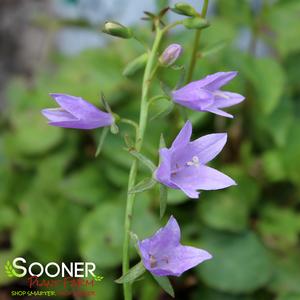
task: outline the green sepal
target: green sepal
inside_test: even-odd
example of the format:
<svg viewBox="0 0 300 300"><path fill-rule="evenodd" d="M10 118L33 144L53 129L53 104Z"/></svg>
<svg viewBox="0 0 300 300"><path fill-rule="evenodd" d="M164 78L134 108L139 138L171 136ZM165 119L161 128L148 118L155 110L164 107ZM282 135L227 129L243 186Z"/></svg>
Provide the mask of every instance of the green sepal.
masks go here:
<svg viewBox="0 0 300 300"><path fill-rule="evenodd" d="M173 102L171 102L173 101L169 102L168 106L157 113L149 120L152 121L158 118L162 118L166 116L171 113L174 107L175 106Z"/></svg>
<svg viewBox="0 0 300 300"><path fill-rule="evenodd" d="M104 107L106 111L112 115L113 115L113 113L107 101L106 100L103 92L101 92L101 102Z"/></svg>
<svg viewBox="0 0 300 300"><path fill-rule="evenodd" d="M99 141L96 151L95 156L96 158L99 155L102 149L102 147L104 143L104 142L109 130L109 127L104 127L102 130Z"/></svg>
<svg viewBox="0 0 300 300"><path fill-rule="evenodd" d="M163 290L173 298L175 297L174 289L173 288L168 277L166 276L156 276L152 274L154 278Z"/></svg>
<svg viewBox="0 0 300 300"><path fill-rule="evenodd" d="M116 114L113 113L108 103L105 99L104 93L102 91L101 93L101 100L102 104L107 112L111 114L114 118L114 123L110 125L110 130L112 134L117 134L119 133L119 129L117 125L116 124L117 121L119 121L120 117Z"/></svg>

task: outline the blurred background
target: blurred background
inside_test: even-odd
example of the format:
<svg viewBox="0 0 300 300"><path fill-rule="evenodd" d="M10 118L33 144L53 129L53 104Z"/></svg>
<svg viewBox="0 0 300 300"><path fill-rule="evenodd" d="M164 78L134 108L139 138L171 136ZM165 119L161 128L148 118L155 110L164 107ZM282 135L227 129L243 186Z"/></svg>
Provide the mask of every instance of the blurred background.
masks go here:
<svg viewBox="0 0 300 300"><path fill-rule="evenodd" d="M101 130L79 131L50 127L40 113L41 108L57 106L47 94L51 92L74 94L100 106L100 90L104 93L113 110L124 117L137 120L142 72L129 79L122 76L122 70L126 64L144 51L143 47L131 40L122 40L104 35L100 29L105 20L112 19L133 27L141 39L150 44L152 36L150 24L140 20L144 10L155 12L175 1L65 0L0 0L0 275L0 300L11 300L10 291L26 289L27 281L8 278L4 271L4 262L20 255L31 261L48 262L91 261L97 263L97 272L105 277L95 288L98 296L90 299L109 300L122 299L122 287L113 282L121 273L121 258L123 234L123 220L127 180L131 159L124 149L124 135L134 135L127 125L120 126L120 135L107 137L100 157L94 157ZM185 273L181 278L171 278L178 299L205 300L300 300L300 294L300 195L300 0L210 0L208 17L212 25L203 32L200 48L201 58L197 64L194 80L217 71L237 70L240 74L226 89L245 95L247 100L230 110L236 117L232 120L205 113L187 112L194 125L194 138L208 133L229 131L228 143L213 165L238 181L238 186L215 192L203 192L198 201L187 199L180 191L170 191L167 216L160 222L158 190L139 194L135 202L134 230L141 239L153 234L173 214L182 226L183 243L203 248L211 252L215 258ZM151 121L146 136L143 152L157 162L157 151L161 130L169 144L184 122L176 109L166 117ZM134 284L136 300L171 300L156 284L149 275ZM165 38L163 47L172 42L181 43L185 50L178 64L187 65L190 57L194 32L179 27ZM163 70L159 75L159 79L174 88L181 75L181 70ZM160 112L166 103L158 103L150 110L150 118ZM166 22L180 17L171 12L166 16ZM197 9L201 10L201 1L190 1ZM159 93L160 86L157 81L152 94ZM147 175L147 170L140 168L141 179ZM132 263L139 260L132 250Z"/></svg>

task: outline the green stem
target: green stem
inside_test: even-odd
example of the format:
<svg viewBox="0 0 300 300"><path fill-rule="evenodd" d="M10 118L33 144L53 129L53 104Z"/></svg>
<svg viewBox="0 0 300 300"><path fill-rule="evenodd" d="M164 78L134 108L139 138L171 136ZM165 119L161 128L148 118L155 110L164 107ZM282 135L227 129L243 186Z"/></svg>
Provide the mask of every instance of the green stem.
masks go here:
<svg viewBox="0 0 300 300"><path fill-rule="evenodd" d="M195 67L197 60L197 54L200 40L201 36L202 29L198 29L195 34L193 46L192 54L188 70L187 76L186 83L189 83L192 79ZM201 17L205 18L207 13L209 0L204 0L204 2L201 13Z"/></svg>
<svg viewBox="0 0 300 300"><path fill-rule="evenodd" d="M157 26L155 39L148 59L144 74L142 86L142 94L140 108L139 128L138 133L136 137L135 145L136 151L140 152L142 146L147 123L148 113L148 98L151 80L152 71L155 65L156 60L156 56L163 33ZM125 214L124 231L123 254L123 265L122 267L123 275L128 272L129 268L129 248L131 225L133 209L134 202L135 198L135 194L131 194L127 194L126 210ZM128 187L128 191L132 189L135 185L138 166L138 162L136 158L134 158L130 171L129 176ZM125 283L123 287L124 289L124 300L132 300L132 288L130 283Z"/></svg>

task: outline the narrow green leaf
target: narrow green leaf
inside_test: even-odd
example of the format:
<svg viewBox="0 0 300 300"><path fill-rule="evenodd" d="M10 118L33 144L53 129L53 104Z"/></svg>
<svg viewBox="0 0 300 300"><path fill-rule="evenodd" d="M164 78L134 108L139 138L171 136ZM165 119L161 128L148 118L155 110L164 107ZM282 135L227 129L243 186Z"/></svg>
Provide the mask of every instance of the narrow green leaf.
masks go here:
<svg viewBox="0 0 300 300"><path fill-rule="evenodd" d="M122 284L127 283L131 283L138 279L146 270L141 260L139 263L134 266L125 274L116 280L114 281L117 283Z"/></svg>
<svg viewBox="0 0 300 300"><path fill-rule="evenodd" d="M171 97L172 89L172 87L171 87L166 83L162 81L160 81L160 85L162 90L166 96Z"/></svg>
<svg viewBox="0 0 300 300"><path fill-rule="evenodd" d="M157 95L151 98L150 99L148 103L149 103L149 106L153 104L157 101L163 99L167 100L168 102L170 99L170 97L168 97L164 94L165 95L161 94L159 95Z"/></svg>
<svg viewBox="0 0 300 300"><path fill-rule="evenodd" d="M218 42L210 47L211 48L205 49L202 51L201 52L201 57L204 58L217 53L218 52L224 49L225 46L228 45L228 41L224 40L219 42Z"/></svg>
<svg viewBox="0 0 300 300"><path fill-rule="evenodd" d="M153 275L154 278L163 290L167 293L172 297L174 298L175 296L175 294L172 286L168 277L164 276L157 276Z"/></svg>
<svg viewBox="0 0 300 300"><path fill-rule="evenodd" d="M184 67L181 69L181 73L179 78L177 82L175 88L174 86L174 90L177 90L179 88L183 85L184 85L184 83L186 76L186 70Z"/></svg>
<svg viewBox="0 0 300 300"><path fill-rule="evenodd" d="M152 188L157 182L152 178L145 178L135 186L128 192L130 194L139 193L147 190Z"/></svg>
<svg viewBox="0 0 300 300"><path fill-rule="evenodd" d="M171 113L174 107L174 103L172 102L171 101L167 107L163 109L152 117L150 120L151 121L153 121L155 119L164 117Z"/></svg>
<svg viewBox="0 0 300 300"><path fill-rule="evenodd" d="M129 153L139 160L142 163L147 167L149 168L151 172L155 172L153 171L157 168L156 167L152 161L140 153L135 150L130 150Z"/></svg>
<svg viewBox="0 0 300 300"><path fill-rule="evenodd" d="M148 57L148 53L145 53L136 58L132 61L128 63L123 72L123 75L127 77L130 77L136 74L139 70L143 69L146 65Z"/></svg>
<svg viewBox="0 0 300 300"><path fill-rule="evenodd" d="M99 141L95 155L96 158L100 153L106 137L109 129L108 127L104 127L101 133Z"/></svg>

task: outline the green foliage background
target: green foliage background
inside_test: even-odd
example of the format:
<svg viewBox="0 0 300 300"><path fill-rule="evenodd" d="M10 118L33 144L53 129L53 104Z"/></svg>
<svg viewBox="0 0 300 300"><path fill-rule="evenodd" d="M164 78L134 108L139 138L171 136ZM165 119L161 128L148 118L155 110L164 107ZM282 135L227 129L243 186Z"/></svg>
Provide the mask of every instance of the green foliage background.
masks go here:
<svg viewBox="0 0 300 300"><path fill-rule="evenodd" d="M170 191L167 215L174 214L181 224L183 243L202 247L213 253L213 259L184 274L181 278L172 280L178 299L226 300L255 299L300 300L300 252L299 245L300 223L300 117L299 113L300 43L300 3L296 0L264 1L263 8L257 15L251 10L250 1L220 0L216 2L217 14L210 19L211 25L203 34L201 42L203 57L197 64L195 79L216 71L239 70L239 75L227 88L246 96L245 102L232 109L236 119L229 120L206 113L187 112L193 121L195 138L206 133L229 131L229 140L224 150L213 164L237 180L238 186L216 192L204 192L198 201L189 200L179 191ZM21 78L13 80L7 90L8 101L7 109L1 113L0 142L0 221L1 262L0 285L14 284L4 273L4 262L17 256L24 256L29 260L42 262L87 260L95 262L103 279L96 288L102 300L121 299L121 288L112 281L120 275L124 209L128 171L132 159L124 150L124 134L134 134L127 125L122 125L118 136L109 135L99 158L95 159L94 154L101 130L89 131L65 130L48 126L39 109L54 106L54 102L46 95L51 92L66 93L80 96L98 105L100 89L104 93L113 110L124 117L137 119L140 93L141 73L130 79L121 76L125 64L142 53L143 49L133 41L115 40L103 49L88 50L75 57L62 57L54 53L51 59L51 68L42 68L31 85ZM154 233L167 219L159 220L158 190L139 194L136 200L134 216L134 231L141 239ZM147 132L143 152L157 162L157 151L161 130L170 144L182 124L182 119L176 109L165 118L152 121ZM150 276L135 284L136 297L141 300L166 299L158 297L163 293ZM188 63L194 33L183 31L168 36L168 42L182 43L186 49L178 64ZM174 87L180 76L180 70L162 70L159 78ZM247 29L254 34L249 49L239 49L236 41ZM262 41L267 45L270 55L261 57L255 54ZM151 108L152 116L161 110L165 103L159 103ZM147 41L151 38L144 27L138 32ZM147 175L147 170L141 169L141 179ZM160 88L158 83L153 93L158 93ZM133 262L138 258L132 250Z"/></svg>

